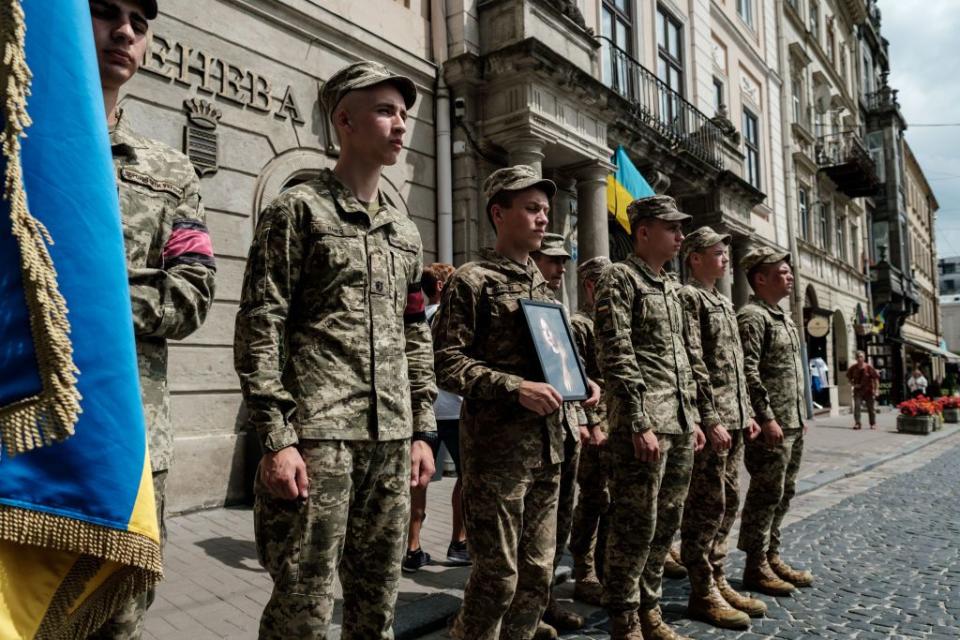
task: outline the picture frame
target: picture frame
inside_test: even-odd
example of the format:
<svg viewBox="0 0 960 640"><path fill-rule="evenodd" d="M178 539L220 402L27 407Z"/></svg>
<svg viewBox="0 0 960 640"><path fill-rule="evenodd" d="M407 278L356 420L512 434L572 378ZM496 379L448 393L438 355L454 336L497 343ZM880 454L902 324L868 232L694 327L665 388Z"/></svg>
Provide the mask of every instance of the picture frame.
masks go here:
<svg viewBox="0 0 960 640"><path fill-rule="evenodd" d="M565 402L583 400L589 397L589 389L586 374L574 343L572 331L564 307L557 303L520 299L520 305L539 361L544 382L552 385L560 394Z"/></svg>

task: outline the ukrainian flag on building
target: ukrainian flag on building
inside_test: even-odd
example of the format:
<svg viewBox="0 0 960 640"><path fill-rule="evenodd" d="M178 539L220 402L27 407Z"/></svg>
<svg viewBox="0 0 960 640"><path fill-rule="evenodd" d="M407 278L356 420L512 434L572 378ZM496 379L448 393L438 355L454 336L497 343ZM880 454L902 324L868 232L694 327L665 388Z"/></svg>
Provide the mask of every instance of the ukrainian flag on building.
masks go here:
<svg viewBox="0 0 960 640"><path fill-rule="evenodd" d="M612 160L616 167L616 172L608 177L607 184L607 200L609 213L614 216L623 229L629 234L631 230L626 207L637 198L655 195L654 191L634 165L622 146L618 146Z"/></svg>
<svg viewBox="0 0 960 640"><path fill-rule="evenodd" d="M81 638L95 630L127 598L154 585L161 578L160 549L137 368L120 217L87 0L0 0L0 82L2 133L0 224L0 638Z"/></svg>

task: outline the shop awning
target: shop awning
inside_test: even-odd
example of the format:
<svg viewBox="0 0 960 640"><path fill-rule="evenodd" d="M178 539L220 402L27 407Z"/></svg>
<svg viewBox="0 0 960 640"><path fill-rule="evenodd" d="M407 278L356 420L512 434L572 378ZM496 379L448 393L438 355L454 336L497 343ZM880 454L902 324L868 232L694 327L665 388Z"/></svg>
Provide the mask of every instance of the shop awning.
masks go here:
<svg viewBox="0 0 960 640"><path fill-rule="evenodd" d="M945 358L948 362L960 362L960 355L952 352L937 345L923 341L904 337L902 340L903 343L925 351L933 355Z"/></svg>

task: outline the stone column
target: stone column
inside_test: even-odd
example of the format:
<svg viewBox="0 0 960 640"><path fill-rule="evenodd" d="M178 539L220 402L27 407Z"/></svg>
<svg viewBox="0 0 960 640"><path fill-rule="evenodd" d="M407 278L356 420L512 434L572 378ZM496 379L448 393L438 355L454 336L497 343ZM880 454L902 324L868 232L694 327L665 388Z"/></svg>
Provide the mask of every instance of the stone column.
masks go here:
<svg viewBox="0 0 960 640"><path fill-rule="evenodd" d="M544 157L543 148L546 142L542 139L534 136L512 138L508 141L504 145L508 152L509 156L509 161L511 165L524 164L534 167L538 173L542 176L542 164Z"/></svg>
<svg viewBox="0 0 960 640"><path fill-rule="evenodd" d="M611 170L609 164L597 162L582 168L576 173L577 181L577 197L578 219L577 229L578 239L578 260L582 262L598 256L610 256L607 205L607 177Z"/></svg>

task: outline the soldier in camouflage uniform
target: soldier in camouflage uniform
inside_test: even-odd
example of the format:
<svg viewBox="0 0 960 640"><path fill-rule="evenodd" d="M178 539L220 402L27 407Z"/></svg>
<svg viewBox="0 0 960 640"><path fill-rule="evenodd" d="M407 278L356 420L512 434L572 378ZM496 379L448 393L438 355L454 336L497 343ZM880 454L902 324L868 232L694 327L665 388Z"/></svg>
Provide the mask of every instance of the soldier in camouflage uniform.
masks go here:
<svg viewBox="0 0 960 640"><path fill-rule="evenodd" d="M763 601L737 594L725 579L723 565L727 550L726 540L737 514L739 503L739 471L743 456L744 441L756 438L759 428L753 420L743 367L743 356L733 304L716 289L716 283L728 270L730 236L704 226L684 238L681 254L690 275L679 293L688 327L688 353L693 373L697 382L700 423L707 440L706 447L695 455L694 468L681 526L683 562L689 573L691 588L687 615L722 628L744 629L748 627L750 615L761 616L767 611Z"/></svg>
<svg viewBox="0 0 960 640"><path fill-rule="evenodd" d="M603 555L607 515L610 499L607 483L608 473L608 462L606 453L607 427L606 404L602 400L597 406L586 410L589 434L582 447L577 474L579 493L575 510L569 548L573 556L575 581L574 598L601 607L603 591L595 560ZM583 360L588 377L602 386L603 380L597 360L594 324L594 307L596 286L604 269L611 264L609 258L601 256L586 261L577 268L581 286L580 309L571 317L571 327L578 352Z"/></svg>
<svg viewBox="0 0 960 640"><path fill-rule="evenodd" d="M520 299L551 301L553 297L547 283L528 254L538 249L548 221L549 202L557 188L530 166L520 165L495 171L485 182L486 212L497 233L495 249L481 251L480 260L462 265L448 282L433 327L436 372L440 386L462 396L461 459L463 474L463 497L469 549L473 564L460 610L451 625L451 636L460 640L532 639L548 601L556 542L556 517L561 464L567 440L577 437L579 427L562 408L562 395L544 381L520 305Z"/></svg>
<svg viewBox="0 0 960 640"><path fill-rule="evenodd" d="M143 406L146 422L157 514L162 544L166 537L164 519L165 485L173 454L173 435L167 379L167 339L184 339L202 325L213 299L215 280L214 256L199 192L199 181L193 166L183 154L159 142L135 134L129 118L117 106L120 88L135 75L147 44L148 21L157 16L157 3L152 0L91 0L90 7L118 190L128 272ZM91 637L130 639L141 637L145 612L155 598L152 590L128 601Z"/></svg>
<svg viewBox="0 0 960 640"><path fill-rule="evenodd" d="M338 71L322 86L321 101L337 132L342 148L336 167L282 193L261 214L247 264L236 325L235 360L249 416L265 450L256 476L254 516L258 555L275 584L260 621L260 638L325 638L334 605L334 580L337 573L344 590L342 639L390 639L409 514L410 487L427 483L435 471L430 441L435 439L433 355L421 288L422 244L416 225L379 190L380 169L397 161L406 129L405 117L417 98L414 83L374 62L360 61Z"/></svg>
<svg viewBox="0 0 960 640"><path fill-rule="evenodd" d="M574 505L576 480L582 441L588 438L589 430L586 413L579 403L565 403L563 409L576 416L580 437L568 439L565 444L566 449L561 469L561 478L558 499L557 526L557 541L554 558L554 570L558 568L571 533ZM561 234L545 233L539 250L530 254L555 297L559 296L567 263L571 256L564 247L564 238ZM580 629L584 623L583 617L571 610L561 607L551 593L550 600L534 640L552 639L558 636L557 630L568 631Z"/></svg>
<svg viewBox="0 0 960 640"><path fill-rule="evenodd" d="M682 306L678 296L679 284L662 267L677 255L683 238L682 224L691 217L678 211L674 200L666 195L637 199L628 206L635 254L605 269L599 285L595 310L599 361L606 387L612 461L611 491L613 502L605 565L605 604L611 616L611 637L617 640L675 640L681 637L663 622L659 606L663 565L673 537L679 526L693 463L694 451L702 446L703 435L697 425L696 384L689 365Z"/></svg>
<svg viewBox="0 0 960 640"><path fill-rule="evenodd" d="M747 275L755 296L737 314L744 355L744 367L753 410L762 432L761 437L745 444L745 465L751 477L742 512L738 547L747 554L743 583L745 588L776 596L790 595L794 588L812 585L813 575L808 571L796 571L780 558L781 525L795 491L804 442L803 403L804 378L800 353L800 338L793 322L778 304L794 287L789 253L762 246L751 250L742 259L740 265Z"/></svg>

